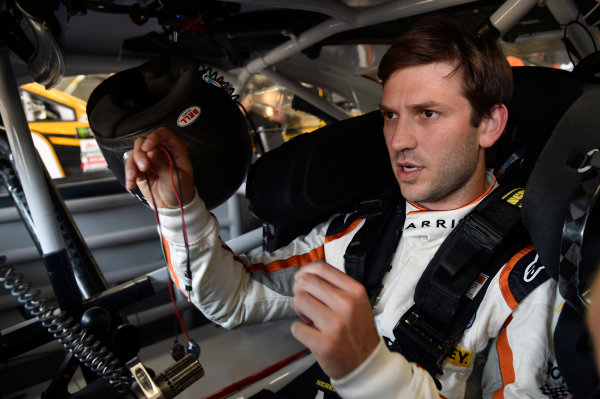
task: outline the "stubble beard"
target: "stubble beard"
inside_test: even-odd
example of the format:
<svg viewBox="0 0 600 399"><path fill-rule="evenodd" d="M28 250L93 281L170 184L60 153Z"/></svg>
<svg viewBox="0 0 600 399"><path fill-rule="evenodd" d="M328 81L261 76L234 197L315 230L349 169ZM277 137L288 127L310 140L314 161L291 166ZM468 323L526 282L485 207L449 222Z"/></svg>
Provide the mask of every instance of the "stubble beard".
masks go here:
<svg viewBox="0 0 600 399"><path fill-rule="evenodd" d="M473 130L469 135L463 146L439 163L441 170L428 179L430 180L420 183L426 185L421 189L411 189L420 182L400 182L400 188L404 198L414 203L421 204L428 204L437 202L447 198L465 187L477 170L479 151L476 151L472 148L479 148L476 140L477 136ZM426 168L425 172L431 172Z"/></svg>

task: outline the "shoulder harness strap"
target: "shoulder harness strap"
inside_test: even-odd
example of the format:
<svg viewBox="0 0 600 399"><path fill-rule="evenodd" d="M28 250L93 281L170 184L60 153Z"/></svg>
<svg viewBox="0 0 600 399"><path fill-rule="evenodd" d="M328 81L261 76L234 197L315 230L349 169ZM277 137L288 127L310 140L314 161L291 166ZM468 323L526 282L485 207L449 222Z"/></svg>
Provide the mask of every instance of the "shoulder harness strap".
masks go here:
<svg viewBox="0 0 600 399"><path fill-rule="evenodd" d="M356 214L365 219L365 223L355 235L348 246L344 255L346 273L354 278L365 286L372 305L374 304L381 289L381 282L390 265L391 260L400 239L405 216L405 201L401 196L396 184L393 189L388 190L375 199L362 201Z"/></svg>
<svg viewBox="0 0 600 399"><path fill-rule="evenodd" d="M520 215L521 200L525 191L521 188L505 187L501 186L488 195L476 209L461 221L438 250L417 284L414 298L416 303L399 321L393 330L395 339L390 349L399 352L429 371L434 378L441 370L441 366L445 359L452 356L456 348L456 343L471 320L483 298L491 279L509 259L529 242L528 236L521 224Z"/></svg>

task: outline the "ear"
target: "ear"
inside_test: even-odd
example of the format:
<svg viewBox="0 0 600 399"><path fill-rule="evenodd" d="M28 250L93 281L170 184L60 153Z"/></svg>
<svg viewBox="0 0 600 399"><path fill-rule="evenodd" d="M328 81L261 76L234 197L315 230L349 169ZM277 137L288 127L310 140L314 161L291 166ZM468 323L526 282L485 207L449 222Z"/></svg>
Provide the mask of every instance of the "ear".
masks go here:
<svg viewBox="0 0 600 399"><path fill-rule="evenodd" d="M479 145L483 148L489 148L500 138L506 126L508 115L508 110L504 104L498 104L494 106L489 115L483 118L479 127L480 133Z"/></svg>

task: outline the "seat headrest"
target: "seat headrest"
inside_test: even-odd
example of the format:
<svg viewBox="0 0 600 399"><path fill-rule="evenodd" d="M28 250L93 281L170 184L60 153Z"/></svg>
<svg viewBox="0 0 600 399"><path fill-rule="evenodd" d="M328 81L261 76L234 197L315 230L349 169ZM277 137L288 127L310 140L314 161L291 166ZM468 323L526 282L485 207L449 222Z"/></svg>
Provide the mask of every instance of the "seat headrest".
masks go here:
<svg viewBox="0 0 600 399"><path fill-rule="evenodd" d="M582 174L576 171L590 150L600 147L600 111L600 85L590 84L584 91L569 107L560 119L537 161L526 186L523 208L523 221L528 231L543 263L552 276L558 280L563 228L571 200L582 179Z"/></svg>
<svg viewBox="0 0 600 399"><path fill-rule="evenodd" d="M123 154L132 148L136 138L145 136L160 126L164 126L175 132L185 144L194 168L194 179L197 190L210 210L222 203L236 191L244 180L252 159L252 146L245 117L232 97L227 85L210 70L202 67L194 60L176 53L163 55L134 68L123 71L109 77L93 91L87 104L87 110L90 126L109 167L120 182L124 184Z"/></svg>
<svg viewBox="0 0 600 399"><path fill-rule="evenodd" d="M488 166L495 170L499 169L502 164L512 153L517 152L522 158L520 173L527 177L531 172L539 156L561 117L571 105L590 85L589 81L578 78L569 72L551 68L537 67L513 67L514 88L513 97L509 108L509 118L506 131L495 146L495 157L488 159Z"/></svg>
<svg viewBox="0 0 600 399"><path fill-rule="evenodd" d="M296 136L279 147L266 153L253 164L248 175L246 192L250 208L257 217L268 223L279 225L289 224L329 215L336 210L340 211L356 200L375 193L389 185L397 185L391 166L382 132L383 120L378 110L363 115L344 120L318 129L311 133Z"/></svg>

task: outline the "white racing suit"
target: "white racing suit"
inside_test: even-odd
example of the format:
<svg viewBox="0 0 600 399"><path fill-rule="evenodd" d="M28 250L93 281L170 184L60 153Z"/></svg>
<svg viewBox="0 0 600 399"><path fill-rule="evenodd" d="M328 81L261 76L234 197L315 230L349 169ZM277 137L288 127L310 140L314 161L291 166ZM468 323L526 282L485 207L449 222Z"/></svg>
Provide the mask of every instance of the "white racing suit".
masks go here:
<svg viewBox="0 0 600 399"><path fill-rule="evenodd" d="M403 234L383 283L383 287L373 309L375 324L382 339L373 353L357 368L348 375L331 383L342 398L502 398L566 398L570 395L558 372L552 352L551 332L560 302L554 280L546 279L519 303L510 285L511 280L535 280L543 269L534 250L530 247L523 249L495 275L474 317L458 344L457 351L443 363L443 375L438 376L442 386L440 392L427 371L386 348L386 342L394 338L392 330L402 315L414 304L413 297L416 284L435 252L454 226L479 203L487 193L476 201L461 208L447 211L427 211L407 202ZM227 328L295 316L292 294L293 277L298 268L312 262L322 260L344 271L344 254L349 243L364 223L363 219L357 219L341 232L327 237L328 222L316 226L308 235L299 237L286 246L272 253L262 253L250 259L244 256L237 256L220 240L218 223L197 196L184 210L190 250L192 277L191 301L212 321ZM184 292L184 273L186 269L186 254L179 209L159 209L166 258L173 281Z"/></svg>

